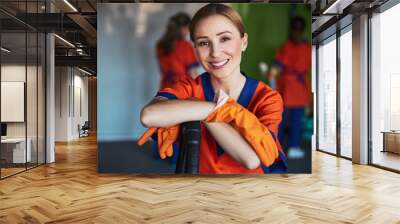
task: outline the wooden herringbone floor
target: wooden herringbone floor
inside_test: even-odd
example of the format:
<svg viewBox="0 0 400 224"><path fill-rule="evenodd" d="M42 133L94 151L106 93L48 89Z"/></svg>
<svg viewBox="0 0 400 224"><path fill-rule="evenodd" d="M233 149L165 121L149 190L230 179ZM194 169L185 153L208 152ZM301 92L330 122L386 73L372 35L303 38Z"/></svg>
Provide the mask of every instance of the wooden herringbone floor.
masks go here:
<svg viewBox="0 0 400 224"><path fill-rule="evenodd" d="M318 152L313 152L313 175L293 175L237 176L183 177L161 176L109 175L96 173L96 140L92 137L66 144L56 144L56 163L40 167L4 180L0 181L0 223L173 223L375 223L400 223L400 175L372 167L355 165L348 161Z"/></svg>

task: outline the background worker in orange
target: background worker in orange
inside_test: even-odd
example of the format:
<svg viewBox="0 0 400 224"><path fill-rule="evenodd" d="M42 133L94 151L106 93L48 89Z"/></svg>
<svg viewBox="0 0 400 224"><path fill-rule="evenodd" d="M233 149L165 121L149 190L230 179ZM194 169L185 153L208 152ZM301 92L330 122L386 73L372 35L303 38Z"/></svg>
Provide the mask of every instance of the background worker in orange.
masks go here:
<svg viewBox="0 0 400 224"><path fill-rule="evenodd" d="M187 121L202 121L201 133L199 170L200 174L211 173L255 173L286 172L287 167L286 158L280 146L276 135L281 118L283 107L282 100L279 94L264 83L249 77L240 71L241 56L247 47L248 38L239 14L228 6L220 4L208 4L199 10L195 15L190 27L191 38L194 43L198 58L206 72L193 80L189 78L183 79L171 86L161 89L158 93L156 98L142 109L141 116L141 123L147 127L157 127L159 136L169 144L177 140L177 125ZM161 157L172 156L174 151L169 147L161 147L160 152ZM224 94L227 94L226 101L222 100ZM142 137L139 142L144 142Z"/></svg>
<svg viewBox="0 0 400 224"><path fill-rule="evenodd" d="M300 158L304 156L304 152L300 148L301 141L302 123L301 121L305 113L305 109L310 110L309 107L311 103L311 95L309 75L311 64L311 44L303 39L303 32L305 28L305 22L303 18L298 16L296 16L291 19L290 26L290 39L283 44L279 49L277 53L272 67L269 73L269 79L277 79L277 89L283 97L284 107L283 120L279 127L279 139L281 143L284 143L284 135L288 130L288 134L284 148L288 149L287 154L289 158Z"/></svg>
<svg viewBox="0 0 400 224"><path fill-rule="evenodd" d="M198 74L197 69L199 64L196 58L192 44L185 39L189 33L188 27L190 23L190 16L184 13L177 13L169 19L165 33L157 43L156 52L162 76L161 77L161 87L165 87L174 83L181 78L189 75L193 78L196 78Z"/></svg>

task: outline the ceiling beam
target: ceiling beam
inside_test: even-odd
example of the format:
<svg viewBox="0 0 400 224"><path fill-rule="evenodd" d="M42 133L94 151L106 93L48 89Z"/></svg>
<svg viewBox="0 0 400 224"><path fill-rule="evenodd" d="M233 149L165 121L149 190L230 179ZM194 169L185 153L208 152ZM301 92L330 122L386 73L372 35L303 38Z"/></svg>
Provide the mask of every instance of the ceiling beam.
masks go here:
<svg viewBox="0 0 400 224"><path fill-rule="evenodd" d="M73 14L67 14L67 16L83 29L91 38L97 38L97 33L96 28L95 28L88 22L86 18L79 14L75 14L75 13Z"/></svg>
<svg viewBox="0 0 400 224"><path fill-rule="evenodd" d="M97 61L95 57L87 56L55 56L55 65L58 66L76 66L87 67L94 71L96 71L97 65Z"/></svg>

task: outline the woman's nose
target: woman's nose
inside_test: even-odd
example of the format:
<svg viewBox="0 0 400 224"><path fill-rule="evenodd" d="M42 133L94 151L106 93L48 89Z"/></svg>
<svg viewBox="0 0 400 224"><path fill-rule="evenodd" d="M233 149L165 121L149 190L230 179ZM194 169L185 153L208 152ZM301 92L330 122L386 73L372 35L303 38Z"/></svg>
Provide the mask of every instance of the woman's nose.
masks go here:
<svg viewBox="0 0 400 224"><path fill-rule="evenodd" d="M215 58L218 57L218 56L221 52L220 46L218 44L212 43L211 46L211 56Z"/></svg>

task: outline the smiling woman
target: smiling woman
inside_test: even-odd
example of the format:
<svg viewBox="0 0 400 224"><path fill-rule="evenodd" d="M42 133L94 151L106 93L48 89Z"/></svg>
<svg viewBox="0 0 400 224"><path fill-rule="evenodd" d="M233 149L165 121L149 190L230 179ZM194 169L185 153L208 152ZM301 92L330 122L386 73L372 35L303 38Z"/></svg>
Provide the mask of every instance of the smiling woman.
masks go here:
<svg viewBox="0 0 400 224"><path fill-rule="evenodd" d="M192 31L194 34L195 39L194 41L197 54L200 61L205 70L217 77L222 78L233 73L240 74L240 69L241 53L247 48L247 33L242 34L236 27L227 17L220 15L212 15L201 20L196 23L196 29Z"/></svg>
<svg viewBox="0 0 400 224"><path fill-rule="evenodd" d="M287 168L286 157L276 137L283 109L282 100L279 94L264 83L246 76L240 69L242 53L247 48L248 40L241 18L237 12L227 5L219 4L208 4L199 10L194 16L190 26L190 36L194 44L197 57L206 72L194 80L188 78L161 89L155 98L141 110L141 121L143 126L157 128L158 136L162 135L169 139L168 144L177 140L177 132L181 123L189 121L202 121L201 129L200 164L199 170L201 174L212 173L265 173L286 172ZM178 153L168 146L161 146L159 151L161 158Z"/></svg>

